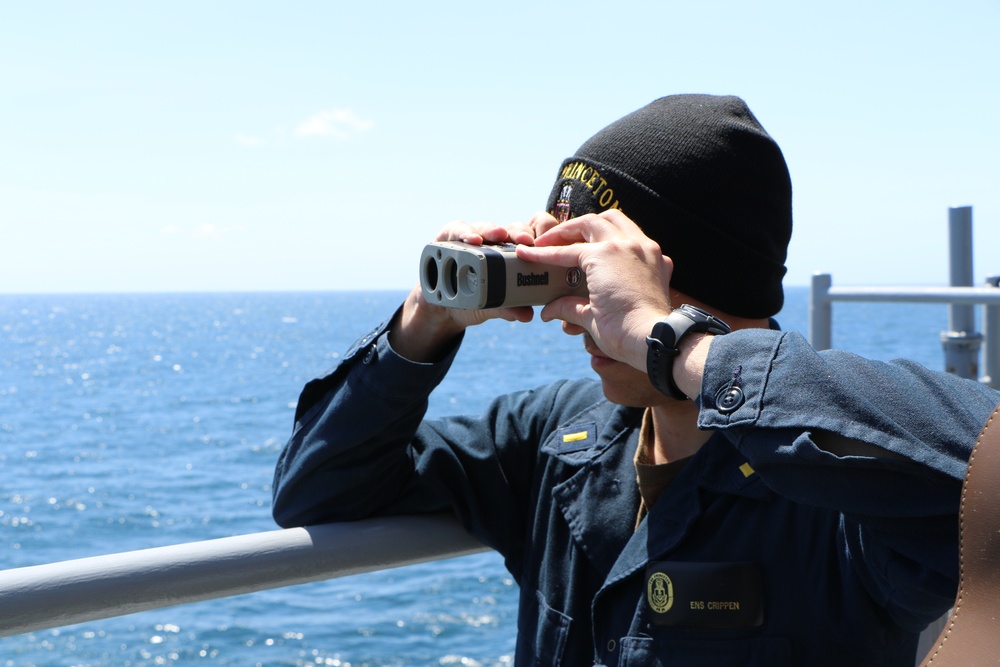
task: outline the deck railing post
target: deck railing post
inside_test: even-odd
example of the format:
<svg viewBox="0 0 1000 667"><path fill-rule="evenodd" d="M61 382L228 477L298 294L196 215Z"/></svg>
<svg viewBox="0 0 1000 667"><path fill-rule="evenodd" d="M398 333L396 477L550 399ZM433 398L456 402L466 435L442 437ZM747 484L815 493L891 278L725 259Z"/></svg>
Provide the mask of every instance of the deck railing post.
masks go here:
<svg viewBox="0 0 1000 667"><path fill-rule="evenodd" d="M969 379L979 379L979 353L982 341L982 335L975 331L975 313L973 304L954 304L949 304L949 330L941 333L941 340L944 351L945 371ZM972 228L972 206L949 208L949 248L950 286L955 287L973 287Z"/></svg>
<svg viewBox="0 0 1000 667"><path fill-rule="evenodd" d="M985 342L983 352L983 375L981 380L992 388L1000 389L1000 305L986 304L984 308L983 325L983 337ZM1000 275L996 276L991 276L986 279L986 286L994 288L1000 288Z"/></svg>
<svg viewBox="0 0 1000 667"><path fill-rule="evenodd" d="M809 331L809 339L812 346L817 350L824 350L832 348L832 306L829 294L832 283L832 275L825 273L817 273L812 276L809 311L810 316Z"/></svg>

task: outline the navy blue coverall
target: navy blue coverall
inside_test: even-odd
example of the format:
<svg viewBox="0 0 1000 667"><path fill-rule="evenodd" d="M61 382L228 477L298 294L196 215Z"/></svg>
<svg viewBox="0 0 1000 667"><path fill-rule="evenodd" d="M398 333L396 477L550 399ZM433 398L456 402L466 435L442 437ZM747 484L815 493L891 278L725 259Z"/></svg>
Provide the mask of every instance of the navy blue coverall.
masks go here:
<svg viewBox="0 0 1000 667"><path fill-rule="evenodd" d="M447 371L455 354L439 364L417 364L399 357L387 343L384 324L358 341L335 369L306 385L300 398L293 435L280 456L275 476L273 514L282 527L450 509L477 538L501 553L520 590L516 665L613 665L714 666L913 665L918 632L949 608L957 588L957 509L966 463L975 439L1000 395L981 384L930 371L911 362L873 362L842 352L816 353L799 334L765 330L739 331L713 339L699 401L699 425L715 433L678 474L636 529L639 500L634 463L642 411L609 404L595 380L566 381L497 398L483 415L424 421L427 397ZM836 454L817 446L815 435L824 431L877 447L864 454ZM738 593L728 590L732 570L757 584Z"/></svg>

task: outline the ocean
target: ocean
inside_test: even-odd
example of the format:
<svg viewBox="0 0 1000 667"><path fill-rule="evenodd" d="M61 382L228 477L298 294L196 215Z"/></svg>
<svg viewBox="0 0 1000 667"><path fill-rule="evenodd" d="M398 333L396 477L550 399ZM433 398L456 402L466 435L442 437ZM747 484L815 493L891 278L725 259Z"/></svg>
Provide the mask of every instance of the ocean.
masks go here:
<svg viewBox="0 0 1000 667"><path fill-rule="evenodd" d="M394 311L405 292L35 295L0 297L0 458L4 473L0 488L0 567L10 568L276 529L269 512L273 466L291 427L295 403L303 383L333 365L359 335ZM518 591L496 554L488 553L0 638L0 666L304 665L369 666L408 665L496 666L512 663ZM430 400L430 416L478 412L495 393L592 373L579 339L564 335L556 323L544 324L536 320L527 326L495 321L470 331L452 371ZM938 334L948 326L946 305L834 304L834 346L877 359L911 358L935 370L944 366ZM779 321L785 329L808 332L808 288L789 288Z"/></svg>

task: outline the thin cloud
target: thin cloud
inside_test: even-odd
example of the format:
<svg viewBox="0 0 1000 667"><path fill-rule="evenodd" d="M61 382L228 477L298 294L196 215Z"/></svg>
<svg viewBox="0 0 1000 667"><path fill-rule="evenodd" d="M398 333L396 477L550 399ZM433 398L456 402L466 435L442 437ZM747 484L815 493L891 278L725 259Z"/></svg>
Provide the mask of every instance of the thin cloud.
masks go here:
<svg viewBox="0 0 1000 667"><path fill-rule="evenodd" d="M252 147L257 147L264 144L264 140L257 137L241 134L237 134L234 138L235 143L245 146Z"/></svg>
<svg viewBox="0 0 1000 667"><path fill-rule="evenodd" d="M245 226L240 224L228 225L217 225L209 223L205 223L188 227L183 227L175 225L168 225L161 228L161 232L165 235L178 236L185 236L197 239L220 239L230 235L242 233L246 231Z"/></svg>
<svg viewBox="0 0 1000 667"><path fill-rule="evenodd" d="M374 127L374 122L369 119L362 118L349 109L334 108L330 110L320 112L301 122L294 131L295 135L301 137L321 137L336 140L343 140L352 138L365 133Z"/></svg>

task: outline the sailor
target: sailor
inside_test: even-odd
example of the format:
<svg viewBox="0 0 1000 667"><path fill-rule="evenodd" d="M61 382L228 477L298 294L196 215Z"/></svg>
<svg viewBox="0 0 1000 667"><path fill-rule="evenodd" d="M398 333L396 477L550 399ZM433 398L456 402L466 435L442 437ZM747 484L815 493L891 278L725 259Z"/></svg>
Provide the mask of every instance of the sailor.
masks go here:
<svg viewBox="0 0 1000 667"><path fill-rule="evenodd" d="M518 226L450 224L438 239L518 243L522 259L584 268L590 297L564 297L542 308L541 318L560 321L567 334L580 335L597 379L570 379L496 398L482 415L424 420L427 399L452 364L466 328L488 319L529 320L531 307L466 312L427 303L418 285L394 314L358 341L336 367L306 385L298 402L293 433L276 466L273 513L279 525L295 526L381 515L449 510L481 541L501 553L520 593L515 665L914 665L918 633L952 604L958 580L957 517L961 484L971 447L1000 396L990 388L906 362L875 362L837 351L816 353L799 334L779 331L772 317L782 308L784 264L791 228L791 183L780 149L739 97L679 95L661 98L613 123L588 140L560 168L545 212Z"/></svg>

